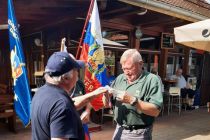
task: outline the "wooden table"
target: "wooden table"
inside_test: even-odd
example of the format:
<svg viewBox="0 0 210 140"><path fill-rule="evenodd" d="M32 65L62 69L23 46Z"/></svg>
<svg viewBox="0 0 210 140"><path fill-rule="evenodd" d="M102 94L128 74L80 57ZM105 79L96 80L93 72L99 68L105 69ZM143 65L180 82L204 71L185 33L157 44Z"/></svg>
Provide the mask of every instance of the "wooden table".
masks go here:
<svg viewBox="0 0 210 140"><path fill-rule="evenodd" d="M175 85L177 81L175 80L165 79L164 78L163 83L166 89L169 89L169 87L174 86L175 86Z"/></svg>

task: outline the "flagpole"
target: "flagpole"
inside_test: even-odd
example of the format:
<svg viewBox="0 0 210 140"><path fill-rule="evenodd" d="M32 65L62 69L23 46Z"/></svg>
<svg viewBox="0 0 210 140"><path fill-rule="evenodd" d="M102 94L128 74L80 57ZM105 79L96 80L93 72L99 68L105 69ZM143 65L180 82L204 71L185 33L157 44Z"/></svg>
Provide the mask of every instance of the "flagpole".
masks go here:
<svg viewBox="0 0 210 140"><path fill-rule="evenodd" d="M91 0L90 6L86 17L85 23L83 28L82 33L80 40L79 45L77 50L76 59L80 59L79 58L81 52L82 46L84 35L86 31L86 27L90 18L91 14L94 4L94 0Z"/></svg>
<svg viewBox="0 0 210 140"><path fill-rule="evenodd" d="M62 38L61 42L61 46L60 50L61 52L64 51L65 44L66 40L65 36L64 38Z"/></svg>

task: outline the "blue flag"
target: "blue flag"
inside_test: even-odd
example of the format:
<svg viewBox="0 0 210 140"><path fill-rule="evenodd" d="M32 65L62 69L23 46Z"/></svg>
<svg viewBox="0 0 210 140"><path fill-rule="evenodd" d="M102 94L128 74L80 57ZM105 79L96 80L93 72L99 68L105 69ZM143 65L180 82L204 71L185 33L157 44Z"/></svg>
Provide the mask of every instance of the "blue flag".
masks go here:
<svg viewBox="0 0 210 140"><path fill-rule="evenodd" d="M27 126L30 122L30 109L31 99L31 95L29 87L27 75L27 71L25 65L24 57L22 48L22 44L20 38L19 32L18 30L18 26L14 12L13 4L12 0L8 0L8 24L9 30L10 50L10 56L12 71L13 82L14 90L14 102L16 114L17 114L25 126Z"/></svg>

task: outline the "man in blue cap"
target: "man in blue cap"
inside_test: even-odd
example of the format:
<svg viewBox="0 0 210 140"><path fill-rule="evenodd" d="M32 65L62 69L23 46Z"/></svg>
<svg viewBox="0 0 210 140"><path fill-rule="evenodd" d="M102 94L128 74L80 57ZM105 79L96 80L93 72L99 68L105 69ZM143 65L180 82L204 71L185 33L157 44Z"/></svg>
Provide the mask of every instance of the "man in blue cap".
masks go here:
<svg viewBox="0 0 210 140"><path fill-rule="evenodd" d="M77 61L71 58L69 54L65 52L54 52L50 57L45 68L45 73L44 77L47 83L39 89L35 94L32 100L31 118L32 128L32 140L47 140L51 139L62 140L72 139L77 140L84 140L84 133L81 122L80 117L76 110L76 109L86 105L87 103L95 97L108 91L104 88L100 88L88 94L84 95L77 99L77 106L74 105L74 103L68 94L72 89L75 85L78 79L78 69L81 67Z"/></svg>

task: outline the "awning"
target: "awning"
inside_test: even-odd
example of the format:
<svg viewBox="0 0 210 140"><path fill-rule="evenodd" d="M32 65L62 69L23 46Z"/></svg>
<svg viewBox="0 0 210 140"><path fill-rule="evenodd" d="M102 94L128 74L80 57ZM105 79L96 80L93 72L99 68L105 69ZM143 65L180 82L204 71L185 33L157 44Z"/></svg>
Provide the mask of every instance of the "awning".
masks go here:
<svg viewBox="0 0 210 140"><path fill-rule="evenodd" d="M205 20L190 24L189 24L182 26L174 28L175 40L176 42L184 45L190 47L197 49L206 51L210 52L210 19L206 20Z"/></svg>
<svg viewBox="0 0 210 140"><path fill-rule="evenodd" d="M117 46L126 46L117 42L112 41L105 38L103 38L103 44Z"/></svg>

